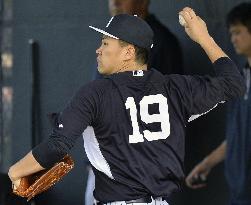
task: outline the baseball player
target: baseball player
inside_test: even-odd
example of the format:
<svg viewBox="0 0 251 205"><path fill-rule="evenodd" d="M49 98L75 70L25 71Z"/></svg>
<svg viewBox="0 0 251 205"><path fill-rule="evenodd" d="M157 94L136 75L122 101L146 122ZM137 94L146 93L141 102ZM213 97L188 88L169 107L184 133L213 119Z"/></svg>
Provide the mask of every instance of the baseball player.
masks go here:
<svg viewBox="0 0 251 205"><path fill-rule="evenodd" d="M53 115L54 129L49 139L43 142L36 147L23 158L9 169L9 175L14 185L18 187L20 178L51 166L62 158L73 147L74 143L79 136L83 134L85 150L94 170L95 178L95 187L94 194L97 204L132 204L137 203L168 204L167 198L174 192L179 191L184 177L183 168L185 127L188 122L215 107L217 103L237 97L243 94L245 89L242 78L235 65L219 47L208 33L206 25L202 19L190 8L185 8L180 12L185 30L189 37L200 45L207 54L216 72L216 77L184 76L175 74L171 75L164 75L153 69L147 68L147 58L152 46L153 32L146 22L136 16L124 14L117 15L110 19L105 29L90 27L103 35L101 46L96 50L99 72L107 76L103 79L94 81L82 87L75 95L69 104L61 113Z"/></svg>

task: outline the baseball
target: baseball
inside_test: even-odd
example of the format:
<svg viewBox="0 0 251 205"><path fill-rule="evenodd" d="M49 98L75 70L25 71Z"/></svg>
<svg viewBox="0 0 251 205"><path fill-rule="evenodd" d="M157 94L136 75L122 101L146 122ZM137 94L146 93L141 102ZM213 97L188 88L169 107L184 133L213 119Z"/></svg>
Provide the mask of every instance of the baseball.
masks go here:
<svg viewBox="0 0 251 205"><path fill-rule="evenodd" d="M186 24L186 22L184 18L180 15L179 16L179 23L183 26L187 25Z"/></svg>

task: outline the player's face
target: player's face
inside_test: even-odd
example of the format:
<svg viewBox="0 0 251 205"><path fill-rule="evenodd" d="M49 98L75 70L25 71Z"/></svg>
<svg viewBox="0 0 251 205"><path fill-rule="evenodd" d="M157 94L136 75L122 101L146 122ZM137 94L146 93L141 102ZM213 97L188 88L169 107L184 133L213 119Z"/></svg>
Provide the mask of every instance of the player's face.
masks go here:
<svg viewBox="0 0 251 205"><path fill-rule="evenodd" d="M101 74L108 75L113 73L117 71L121 66L123 62L123 46L122 48L118 40L105 36L104 36L102 40L101 46L96 50L97 55L98 69L99 73Z"/></svg>
<svg viewBox="0 0 251 205"><path fill-rule="evenodd" d="M112 16L120 14L129 14L134 15L132 14L137 14L138 7L140 2L140 0L109 0L109 7L110 13Z"/></svg>
<svg viewBox="0 0 251 205"><path fill-rule="evenodd" d="M249 32L248 28L242 24L240 22L239 24L235 24L230 26L229 30L231 37L231 42L232 42L234 47L237 54L245 55L246 56L250 56L251 54L251 32Z"/></svg>

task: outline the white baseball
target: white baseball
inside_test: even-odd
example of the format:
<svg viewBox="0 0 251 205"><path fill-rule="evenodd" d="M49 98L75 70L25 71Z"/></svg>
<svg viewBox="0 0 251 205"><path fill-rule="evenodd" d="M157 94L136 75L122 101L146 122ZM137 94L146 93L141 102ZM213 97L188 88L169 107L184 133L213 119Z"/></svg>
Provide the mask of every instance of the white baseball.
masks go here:
<svg viewBox="0 0 251 205"><path fill-rule="evenodd" d="M179 16L179 23L183 26L187 25L186 24L186 22L184 18L180 15Z"/></svg>

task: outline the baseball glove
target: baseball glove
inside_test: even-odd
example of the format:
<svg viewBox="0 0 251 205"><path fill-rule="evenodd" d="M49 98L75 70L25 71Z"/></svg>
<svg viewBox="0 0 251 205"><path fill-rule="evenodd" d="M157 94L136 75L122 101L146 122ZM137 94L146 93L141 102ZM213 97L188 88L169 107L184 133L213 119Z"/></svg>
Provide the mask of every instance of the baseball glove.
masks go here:
<svg viewBox="0 0 251 205"><path fill-rule="evenodd" d="M49 169L43 170L34 174L21 178L20 184L17 189L13 189L13 193L19 196L23 197L27 197L27 201L28 201L35 196L45 191L55 184L57 182L65 175L74 167L74 162L70 156L66 155L60 162L56 163L53 167Z"/></svg>

